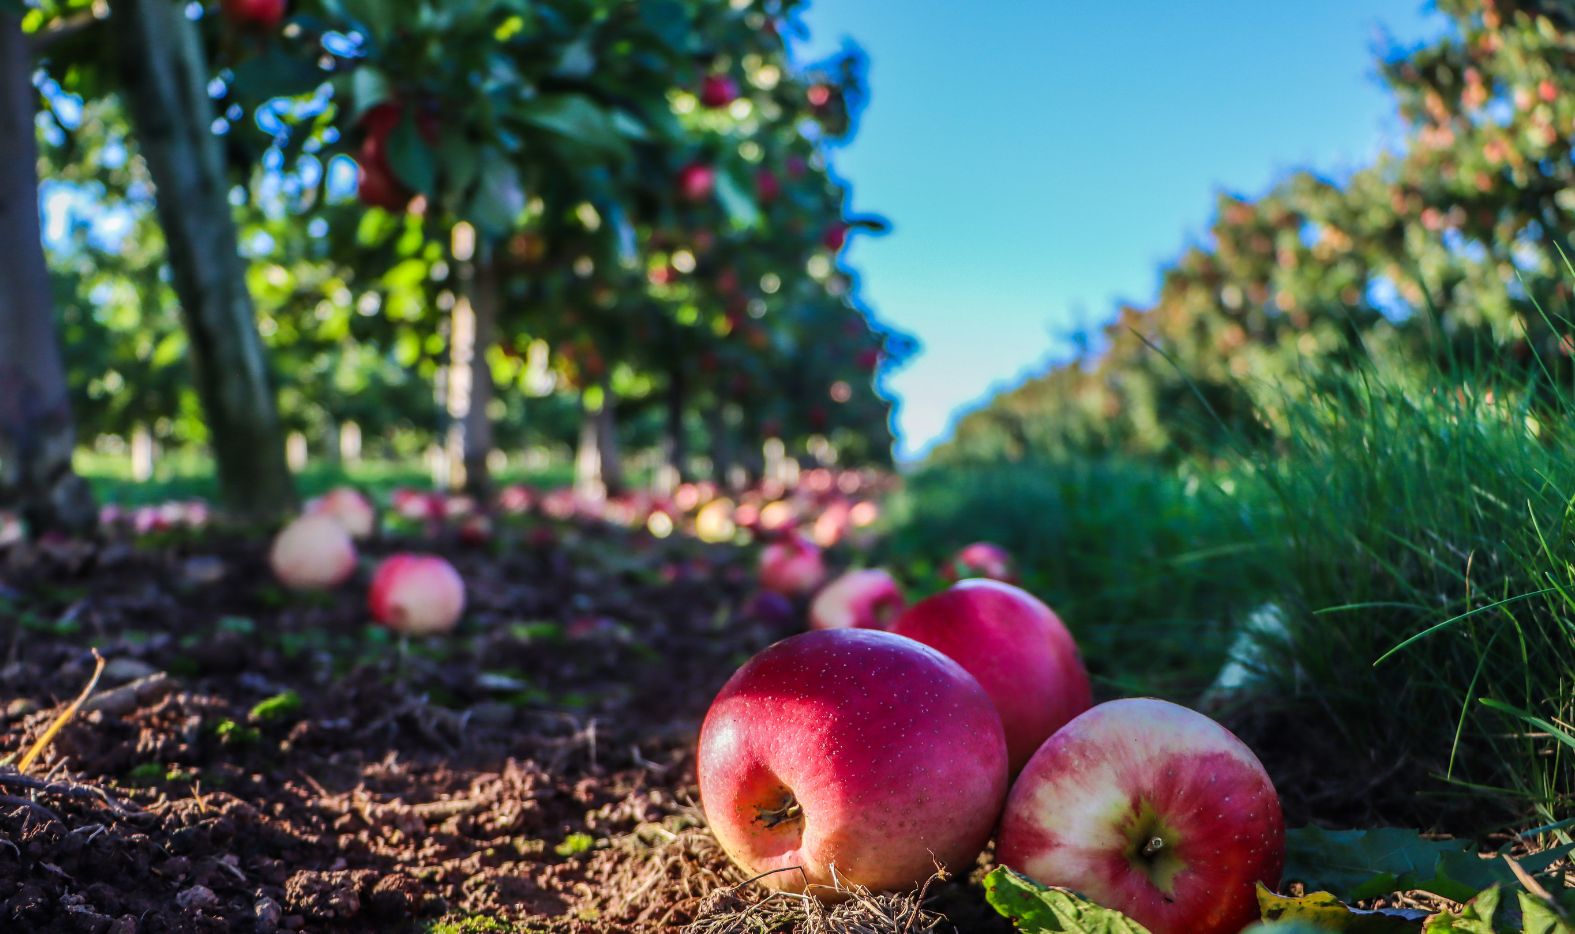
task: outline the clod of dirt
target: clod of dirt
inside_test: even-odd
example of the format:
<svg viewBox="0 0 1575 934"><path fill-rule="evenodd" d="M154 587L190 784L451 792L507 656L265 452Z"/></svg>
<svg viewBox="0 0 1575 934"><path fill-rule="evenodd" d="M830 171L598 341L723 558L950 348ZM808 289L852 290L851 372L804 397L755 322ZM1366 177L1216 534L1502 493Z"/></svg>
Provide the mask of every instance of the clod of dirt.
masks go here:
<svg viewBox="0 0 1575 934"><path fill-rule="evenodd" d="M353 871L347 870L328 872L301 870L291 876L285 886L286 904L290 911L318 920L344 920L357 916L362 907L359 893L363 882L373 874L367 871Z"/></svg>

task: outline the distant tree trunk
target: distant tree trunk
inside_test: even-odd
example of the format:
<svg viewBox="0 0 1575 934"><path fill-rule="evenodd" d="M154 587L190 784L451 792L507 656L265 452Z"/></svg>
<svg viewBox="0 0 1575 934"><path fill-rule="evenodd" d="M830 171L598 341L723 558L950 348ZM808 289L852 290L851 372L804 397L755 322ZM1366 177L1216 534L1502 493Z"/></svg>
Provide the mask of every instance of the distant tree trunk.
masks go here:
<svg viewBox="0 0 1575 934"><path fill-rule="evenodd" d="M589 499L600 499L605 497L606 491L602 478L602 467L600 446L601 434L598 423L598 413L588 407L582 392L581 401L581 421L578 448L576 453L574 489L579 496Z"/></svg>
<svg viewBox="0 0 1575 934"><path fill-rule="evenodd" d="M156 189L158 215L165 235L169 264L189 335L196 386L210 432L222 498L228 507L253 518L272 518L292 509L296 496L285 459L284 441L238 246L220 143L211 130L215 116L208 93L209 75L195 23L185 16L186 5L165 0L115 0L110 33L118 42L121 85L139 149L145 158Z"/></svg>
<svg viewBox="0 0 1575 934"><path fill-rule="evenodd" d="M736 459L725 411L726 405L720 402L711 409L707 424L712 465L712 481L720 486L729 485Z"/></svg>
<svg viewBox="0 0 1575 934"><path fill-rule="evenodd" d="M359 424L353 420L341 423L339 433L339 452L342 462L347 466L354 466L360 463L362 447L362 434Z"/></svg>
<svg viewBox="0 0 1575 934"><path fill-rule="evenodd" d="M75 439L65 372L57 337L48 274L41 241L31 57L17 17L0 12L0 504L15 504L34 532L45 529L84 529L97 518L88 485L73 473L71 463Z"/></svg>
<svg viewBox="0 0 1575 934"><path fill-rule="evenodd" d="M612 387L611 373L602 377L602 404L596 415L601 479L606 492L612 496L623 492L625 488L624 472L617 432L616 396Z"/></svg>
<svg viewBox="0 0 1575 934"><path fill-rule="evenodd" d="M658 492L666 495L686 480L687 442L685 424L687 377L682 362L675 357L670 371L666 399L666 415L665 436L663 442L663 457L664 465L659 478Z"/></svg>
<svg viewBox="0 0 1575 934"><path fill-rule="evenodd" d="M151 431L146 424L138 423L133 427L130 442L130 454L133 480L137 482L146 482L152 479L155 469L157 456L156 443Z"/></svg>
<svg viewBox="0 0 1575 934"><path fill-rule="evenodd" d="M489 255L483 255L474 263L460 259L461 293L456 300L451 314L449 384L447 392L449 478L450 484L484 497L490 487L487 457L493 447L492 425L487 410L493 394L493 380L485 351L495 342L500 291L498 272Z"/></svg>

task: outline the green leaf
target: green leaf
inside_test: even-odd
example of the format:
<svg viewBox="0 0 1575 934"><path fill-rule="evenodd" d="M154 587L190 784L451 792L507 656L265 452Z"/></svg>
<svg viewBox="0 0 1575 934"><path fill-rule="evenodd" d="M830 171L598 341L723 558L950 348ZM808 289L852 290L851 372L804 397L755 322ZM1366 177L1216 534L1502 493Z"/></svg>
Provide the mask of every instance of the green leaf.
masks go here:
<svg viewBox="0 0 1575 934"><path fill-rule="evenodd" d="M523 105L519 116L526 122L572 140L585 147L604 154L621 155L626 153L626 144L610 114L586 96L578 94L558 94L542 96Z"/></svg>
<svg viewBox="0 0 1575 934"><path fill-rule="evenodd" d="M446 188L452 195L461 195L469 190L479 174L480 158L477 148L460 132L445 132L441 138L438 149L438 159L446 179Z"/></svg>
<svg viewBox="0 0 1575 934"><path fill-rule="evenodd" d="M692 25L685 6L677 0L645 0L638 5L642 20L651 33L671 51L682 54L688 50Z"/></svg>
<svg viewBox="0 0 1575 934"><path fill-rule="evenodd" d="M327 80L327 76L313 63L288 54L279 45L270 45L260 54L247 59L236 66L232 83L238 93L249 100L264 101L278 97L292 97L311 92Z"/></svg>
<svg viewBox="0 0 1575 934"><path fill-rule="evenodd" d="M1428 920L1424 927L1425 934L1497 934L1493 923L1498 909L1500 892L1496 886L1480 893L1467 904L1459 914L1441 913Z"/></svg>
<svg viewBox="0 0 1575 934"><path fill-rule="evenodd" d="M748 188L743 184L729 171L720 171L716 177L716 193L719 201L735 227L742 228L754 227L758 222L760 215L755 201L748 193Z"/></svg>
<svg viewBox="0 0 1575 934"><path fill-rule="evenodd" d="M353 124L373 108L393 98L393 89L386 75L378 68L368 65L363 65L352 72L350 76L350 90L352 106L349 123Z"/></svg>
<svg viewBox="0 0 1575 934"><path fill-rule="evenodd" d="M1495 884L1515 884L1514 874L1502 860L1481 858L1469 842L1456 840L1426 840L1413 831L1398 828L1334 831L1309 826L1287 832L1285 879L1302 882L1309 889L1329 891L1345 901L1358 901L1398 891L1422 890L1461 902ZM1541 872L1573 848L1561 846L1520 862L1529 873Z"/></svg>
<svg viewBox="0 0 1575 934"><path fill-rule="evenodd" d="M519 216L524 209L526 200L517 169L506 157L494 150L486 150L482 155L479 181L466 213L467 218L485 235L496 237L512 231Z"/></svg>
<svg viewBox="0 0 1575 934"><path fill-rule="evenodd" d="M1033 934L1048 932L1066 932L1070 934L1150 934L1147 929L1116 911L1099 906L1065 889L1045 887L1010 869L1002 867L989 872L984 881L987 900L997 912L1013 921L1019 930Z"/></svg>
<svg viewBox="0 0 1575 934"><path fill-rule="evenodd" d="M407 110L387 140L389 162L397 177L412 190L422 193L430 193L435 189L437 165L433 150L421 136L414 114Z"/></svg>
<svg viewBox="0 0 1575 934"><path fill-rule="evenodd" d="M1428 912L1398 911L1368 911L1353 909L1328 892L1314 892L1300 897L1280 896L1259 883L1256 891L1262 919L1269 922L1295 922L1319 931L1333 931L1348 934L1416 934L1419 925Z"/></svg>
<svg viewBox="0 0 1575 934"><path fill-rule="evenodd" d="M333 13L349 21L369 39L378 44L384 44L395 29L395 17L391 0L326 0L325 5Z"/></svg>

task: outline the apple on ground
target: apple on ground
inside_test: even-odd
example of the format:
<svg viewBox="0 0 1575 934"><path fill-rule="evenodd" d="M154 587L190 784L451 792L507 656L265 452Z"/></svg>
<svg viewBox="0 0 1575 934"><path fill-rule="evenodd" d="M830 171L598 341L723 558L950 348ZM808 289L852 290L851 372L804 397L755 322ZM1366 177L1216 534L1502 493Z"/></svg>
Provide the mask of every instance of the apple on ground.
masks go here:
<svg viewBox="0 0 1575 934"><path fill-rule="evenodd" d="M760 584L764 589L792 597L804 596L819 586L824 579L826 573L820 547L797 532L790 532L762 550L759 569Z"/></svg>
<svg viewBox="0 0 1575 934"><path fill-rule="evenodd" d="M1000 546L989 542L977 542L964 547L956 553L943 571L944 576L951 581L975 577L989 578L1010 583L1017 583L1013 560L1008 552Z"/></svg>
<svg viewBox="0 0 1575 934"><path fill-rule="evenodd" d="M717 695L703 723L698 747L698 773L703 810L722 848L749 875L768 887L836 898L835 886L861 885L877 891L909 889L930 877L938 863L955 873L967 873L993 830L1006 789L1006 750L998 716L977 682L951 660L917 643L879 631L846 629L803 633L770 646L739 669Z"/></svg>
<svg viewBox="0 0 1575 934"><path fill-rule="evenodd" d="M341 523L324 515L303 515L285 526L276 536L270 549L269 560L274 574L285 587L297 590L326 589L339 585L350 577L356 566L356 550L349 533Z"/></svg>
<svg viewBox="0 0 1575 934"><path fill-rule="evenodd" d="M850 571L828 584L815 596L810 608L810 626L814 629L831 629L854 628L883 629L904 609L905 599L895 580L885 569L873 568Z"/></svg>
<svg viewBox="0 0 1575 934"><path fill-rule="evenodd" d="M977 579L961 582L908 608L889 626L890 631L917 640L952 658L977 679L999 710L1007 740L1011 770L1015 775L1049 736L1093 704L1089 679L1072 636L1053 611L1030 593L1000 581Z"/></svg>
<svg viewBox="0 0 1575 934"><path fill-rule="evenodd" d="M424 636L450 631L457 623L465 606L465 591L463 579L448 561L439 556L403 553L386 558L375 571L369 594L370 609L379 623L403 635Z"/></svg>
<svg viewBox="0 0 1575 934"><path fill-rule="evenodd" d="M1266 772L1251 750L1228 730L1202 714L1165 701L1141 698L1118 700L1097 706L1068 723L1038 750L1011 788L996 848L998 861L1042 883L1072 889L1107 907L1118 909L1156 934L1236 934L1259 917L1255 885L1277 886L1284 860L1284 828L1279 798Z"/></svg>
<svg viewBox="0 0 1575 934"><path fill-rule="evenodd" d="M354 539L365 539L372 535L376 526L377 514L375 509L367 498L357 490L351 487L341 486L308 503L306 513L312 515L322 515L340 522Z"/></svg>

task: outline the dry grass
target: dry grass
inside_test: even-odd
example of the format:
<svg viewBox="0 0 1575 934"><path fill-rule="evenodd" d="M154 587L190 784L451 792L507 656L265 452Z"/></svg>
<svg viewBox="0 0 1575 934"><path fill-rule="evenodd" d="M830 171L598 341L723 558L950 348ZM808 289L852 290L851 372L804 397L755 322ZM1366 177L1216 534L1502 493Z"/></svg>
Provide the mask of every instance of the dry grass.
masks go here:
<svg viewBox="0 0 1575 934"><path fill-rule="evenodd" d="M915 892L876 894L861 886L835 889L836 901L829 904L816 895L765 890L756 879L715 891L702 902L696 919L684 929L684 934L922 934L934 931L945 918L921 907L930 883L944 877L940 871ZM770 892L763 897L756 897L760 891Z"/></svg>

